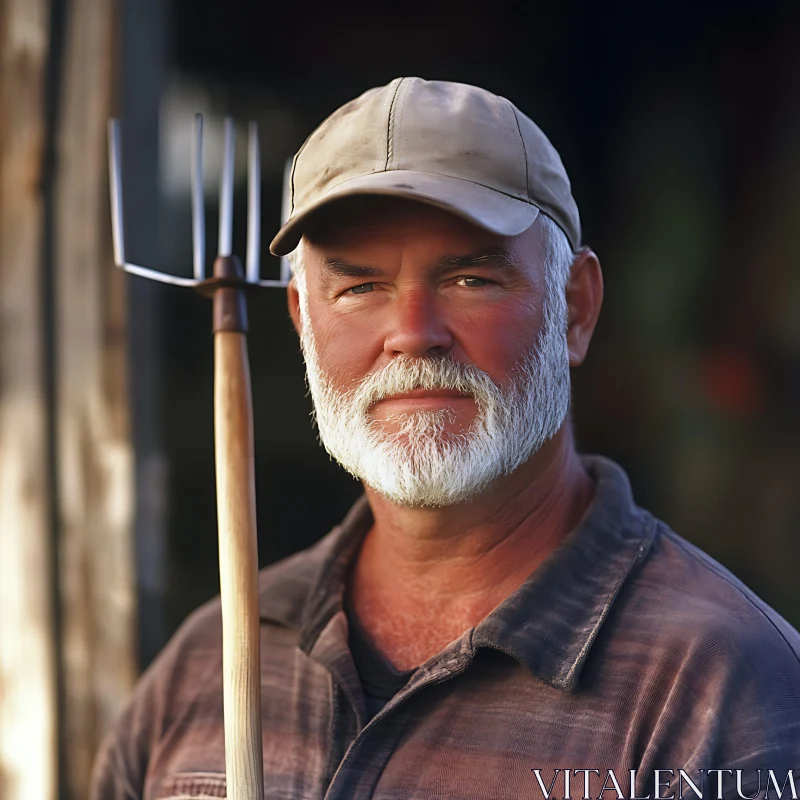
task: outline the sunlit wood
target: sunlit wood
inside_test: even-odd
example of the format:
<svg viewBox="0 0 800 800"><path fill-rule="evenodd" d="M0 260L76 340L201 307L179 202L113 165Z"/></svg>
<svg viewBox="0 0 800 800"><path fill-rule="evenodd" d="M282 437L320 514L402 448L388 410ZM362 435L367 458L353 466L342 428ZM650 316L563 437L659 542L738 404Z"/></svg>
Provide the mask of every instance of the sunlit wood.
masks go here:
<svg viewBox="0 0 800 800"><path fill-rule="evenodd" d="M221 594L223 622L223 652L227 796L233 800L263 800L263 775L261 742L259 627L252 403L246 338L244 333L223 331L215 333L215 439Z"/></svg>
<svg viewBox="0 0 800 800"><path fill-rule="evenodd" d="M66 17L57 150L59 168L55 199L54 277L56 300L56 336L57 393L55 411L58 463L59 582L62 623L63 709L63 787L71 798L87 798L92 764L101 738L120 711L136 679L133 519L134 505L133 452L128 401L125 292L125 275L114 267L110 236L106 150L107 121L114 111L118 20L111 0L73 0Z"/></svg>
<svg viewBox="0 0 800 800"><path fill-rule="evenodd" d="M57 744L55 654L53 616L53 583L50 526L50 490L47 466L47 399L44 369L45 331L42 306L42 252L44 211L42 193L43 148L45 140L44 78L48 53L49 9L46 0L5 0L0 3L0 796L5 800L52 800L56 797Z"/></svg>

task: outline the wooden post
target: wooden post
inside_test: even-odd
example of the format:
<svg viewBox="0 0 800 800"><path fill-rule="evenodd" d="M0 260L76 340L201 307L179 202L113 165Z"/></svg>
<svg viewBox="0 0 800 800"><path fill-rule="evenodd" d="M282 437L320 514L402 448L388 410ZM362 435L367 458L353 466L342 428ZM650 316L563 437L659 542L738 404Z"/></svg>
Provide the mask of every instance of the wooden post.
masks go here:
<svg viewBox="0 0 800 800"><path fill-rule="evenodd" d="M45 376L45 327L42 308L43 197L41 188L45 129L44 85L49 43L49 5L47 0L0 0L0 796L5 800L55 800L57 788L57 728L50 487L48 477L47 402Z"/></svg>
<svg viewBox="0 0 800 800"><path fill-rule="evenodd" d="M136 679L133 521L134 501L133 461L127 391L125 276L112 265L107 187L106 128L116 93L118 12L114 0L71 0L65 32L57 158L58 172L55 200L56 363L57 369L56 425L58 462L59 576L62 621L63 707L63 792L76 800L88 797L91 767L100 739L119 712Z"/></svg>

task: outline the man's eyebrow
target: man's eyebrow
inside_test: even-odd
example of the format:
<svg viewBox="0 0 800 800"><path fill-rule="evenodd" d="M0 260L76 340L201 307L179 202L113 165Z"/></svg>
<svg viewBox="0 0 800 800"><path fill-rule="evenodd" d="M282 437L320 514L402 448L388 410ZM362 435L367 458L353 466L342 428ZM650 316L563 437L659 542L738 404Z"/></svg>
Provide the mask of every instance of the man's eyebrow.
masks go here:
<svg viewBox="0 0 800 800"><path fill-rule="evenodd" d="M448 255L441 259L435 267L435 272L440 273L471 269L479 267L516 268L508 250L502 249L498 250L482 251L465 255ZM346 278L365 278L380 277L383 273L379 268L357 264L335 257L323 258L322 267L323 279Z"/></svg>
<svg viewBox="0 0 800 800"><path fill-rule="evenodd" d="M382 274L378 268L354 264L341 259L333 258L323 258L322 268L323 276L330 278L340 277L351 278L376 277Z"/></svg>
<svg viewBox="0 0 800 800"><path fill-rule="evenodd" d="M504 249L489 250L461 256L450 255L442 259L437 266L437 272L444 272L481 267L512 268L516 267L509 251Z"/></svg>

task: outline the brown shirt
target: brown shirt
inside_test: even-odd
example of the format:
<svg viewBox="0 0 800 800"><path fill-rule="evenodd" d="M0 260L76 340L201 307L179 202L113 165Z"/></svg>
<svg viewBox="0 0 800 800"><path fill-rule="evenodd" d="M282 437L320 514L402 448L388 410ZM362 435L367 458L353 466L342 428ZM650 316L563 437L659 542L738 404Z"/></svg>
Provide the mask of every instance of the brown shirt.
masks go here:
<svg viewBox="0 0 800 800"><path fill-rule="evenodd" d="M415 671L405 686L368 722L363 692L348 646L348 631L342 600L347 569L372 519L363 497L343 522L315 546L263 571L260 576L264 783L266 798L352 800L545 798L570 797L616 798L634 796L697 796L679 770L698 785L704 778L706 796L737 797L737 774L745 795L770 785L769 769L786 797L792 796L787 773L800 785L800 634L722 567L634 504L625 472L605 458L583 458L597 485L596 495L579 526L525 584L471 630ZM219 604L215 600L193 614L143 677L128 708L100 751L95 770L92 800L225 797ZM660 775L660 792L653 791L654 770L674 770Z"/></svg>

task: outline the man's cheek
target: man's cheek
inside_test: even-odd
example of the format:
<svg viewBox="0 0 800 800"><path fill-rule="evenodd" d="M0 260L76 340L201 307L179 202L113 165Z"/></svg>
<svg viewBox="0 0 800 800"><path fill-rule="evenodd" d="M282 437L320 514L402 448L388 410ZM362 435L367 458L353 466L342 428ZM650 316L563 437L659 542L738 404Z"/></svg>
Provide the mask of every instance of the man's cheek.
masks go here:
<svg viewBox="0 0 800 800"><path fill-rule="evenodd" d="M318 339L318 347L323 368L327 367L331 373L344 378L362 378L376 368L376 363L383 351L382 344L368 328L364 330L333 331L326 336Z"/></svg>

